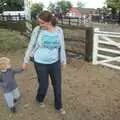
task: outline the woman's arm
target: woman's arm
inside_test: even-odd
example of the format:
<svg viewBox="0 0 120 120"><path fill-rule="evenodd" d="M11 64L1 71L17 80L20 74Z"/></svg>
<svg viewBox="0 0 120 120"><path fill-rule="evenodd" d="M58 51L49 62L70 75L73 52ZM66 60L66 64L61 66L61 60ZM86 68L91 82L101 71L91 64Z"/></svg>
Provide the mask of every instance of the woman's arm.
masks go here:
<svg viewBox="0 0 120 120"><path fill-rule="evenodd" d="M61 44L60 53L60 60L61 64L66 64L66 56L65 47L64 36L62 28L58 27L60 28L58 28L60 32L59 31L60 35L60 40Z"/></svg>
<svg viewBox="0 0 120 120"><path fill-rule="evenodd" d="M35 27L31 35L31 37L30 41L28 45L28 47L25 53L24 60L24 64L25 64L29 63L30 59L30 56L32 56L32 50L34 49L37 35L38 31L40 28L38 25L37 27Z"/></svg>

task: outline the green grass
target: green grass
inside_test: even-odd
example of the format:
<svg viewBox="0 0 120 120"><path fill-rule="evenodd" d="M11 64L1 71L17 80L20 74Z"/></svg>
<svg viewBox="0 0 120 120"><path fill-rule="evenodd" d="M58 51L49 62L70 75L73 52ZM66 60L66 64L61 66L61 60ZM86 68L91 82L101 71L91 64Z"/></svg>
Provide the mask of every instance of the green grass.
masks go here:
<svg viewBox="0 0 120 120"><path fill-rule="evenodd" d="M21 36L19 32L7 30L8 29L0 29L0 51L15 51L26 47L27 45L28 40L23 36Z"/></svg>

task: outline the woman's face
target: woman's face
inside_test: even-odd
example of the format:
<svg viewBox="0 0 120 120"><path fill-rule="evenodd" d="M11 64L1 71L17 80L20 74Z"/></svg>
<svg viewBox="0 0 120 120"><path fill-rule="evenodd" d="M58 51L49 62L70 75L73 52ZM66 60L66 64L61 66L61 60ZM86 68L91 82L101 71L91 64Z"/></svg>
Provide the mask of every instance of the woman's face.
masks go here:
<svg viewBox="0 0 120 120"><path fill-rule="evenodd" d="M39 18L38 21L39 25L42 27L47 29L49 24L50 23L46 22Z"/></svg>

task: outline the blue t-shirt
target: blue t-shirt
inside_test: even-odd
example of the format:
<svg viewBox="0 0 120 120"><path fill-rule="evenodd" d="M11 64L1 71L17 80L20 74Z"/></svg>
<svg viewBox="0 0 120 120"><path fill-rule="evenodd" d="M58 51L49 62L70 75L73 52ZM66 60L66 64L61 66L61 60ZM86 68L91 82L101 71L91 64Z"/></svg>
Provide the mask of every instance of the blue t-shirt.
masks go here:
<svg viewBox="0 0 120 120"><path fill-rule="evenodd" d="M34 60L38 63L46 64L50 64L55 62L58 61L58 50L60 47L60 40L57 32L56 31L52 32L48 32L47 30L42 30L39 37L38 38L38 42L39 46L34 55Z"/></svg>

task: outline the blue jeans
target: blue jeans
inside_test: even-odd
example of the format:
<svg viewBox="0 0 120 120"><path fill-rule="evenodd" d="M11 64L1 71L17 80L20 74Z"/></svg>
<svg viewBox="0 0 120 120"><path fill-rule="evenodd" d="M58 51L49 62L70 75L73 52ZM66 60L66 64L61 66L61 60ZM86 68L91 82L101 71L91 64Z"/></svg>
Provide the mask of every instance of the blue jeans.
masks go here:
<svg viewBox="0 0 120 120"><path fill-rule="evenodd" d="M20 98L20 92L18 88L15 88L15 89L7 93L4 93L4 97L7 104L9 108L11 108L15 106L14 99L16 99Z"/></svg>
<svg viewBox="0 0 120 120"><path fill-rule="evenodd" d="M34 62L35 67L38 79L39 86L38 87L36 98L37 101L39 102L43 102L48 88L48 82L49 74L51 79L54 92L54 98L55 108L58 109L62 108L61 92L61 66L59 61L57 62L56 62L52 64L43 64Z"/></svg>

